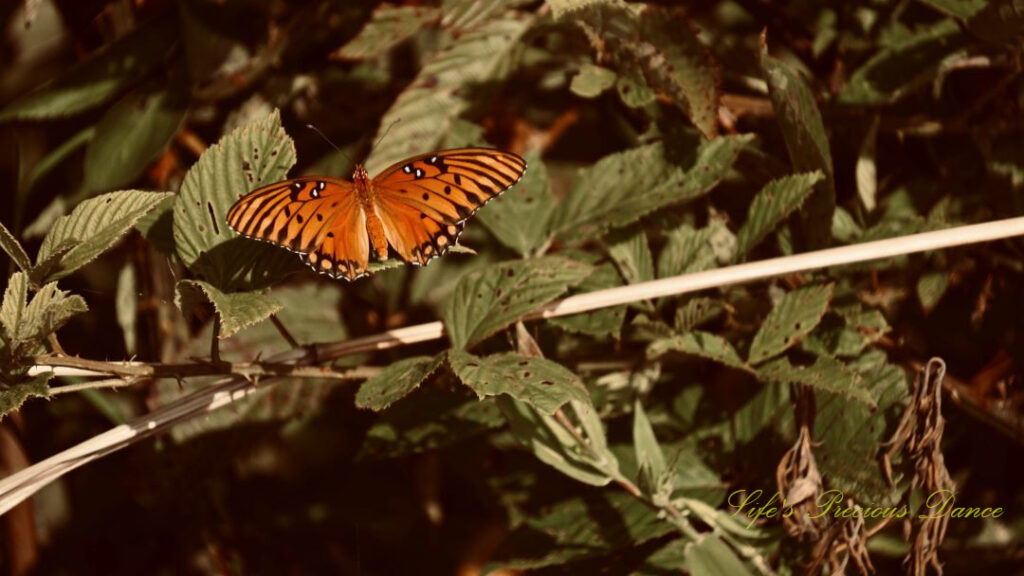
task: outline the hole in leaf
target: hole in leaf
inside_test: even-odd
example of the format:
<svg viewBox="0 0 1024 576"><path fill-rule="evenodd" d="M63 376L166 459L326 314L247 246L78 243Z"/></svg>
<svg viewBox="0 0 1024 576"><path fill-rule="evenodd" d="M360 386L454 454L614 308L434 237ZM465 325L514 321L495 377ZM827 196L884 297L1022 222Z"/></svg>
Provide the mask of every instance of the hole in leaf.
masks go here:
<svg viewBox="0 0 1024 576"><path fill-rule="evenodd" d="M531 376L531 372L527 371L525 371L522 373L522 377L524 378L528 378Z"/></svg>
<svg viewBox="0 0 1024 576"><path fill-rule="evenodd" d="M207 202L207 206L214 232L216 235L220 235L219 227L212 203L213 202Z"/></svg>

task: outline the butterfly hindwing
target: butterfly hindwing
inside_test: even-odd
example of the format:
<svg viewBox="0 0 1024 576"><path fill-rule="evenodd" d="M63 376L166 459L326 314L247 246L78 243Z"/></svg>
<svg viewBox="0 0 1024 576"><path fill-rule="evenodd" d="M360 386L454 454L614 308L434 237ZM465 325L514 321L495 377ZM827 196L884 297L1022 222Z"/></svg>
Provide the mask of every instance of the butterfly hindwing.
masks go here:
<svg viewBox="0 0 1024 576"><path fill-rule="evenodd" d="M415 157L393 165L374 178L375 204L389 243L404 261L421 265L446 252L457 240L465 220L486 203L518 182L526 168L526 162L515 154L482 148L460 148Z"/></svg>

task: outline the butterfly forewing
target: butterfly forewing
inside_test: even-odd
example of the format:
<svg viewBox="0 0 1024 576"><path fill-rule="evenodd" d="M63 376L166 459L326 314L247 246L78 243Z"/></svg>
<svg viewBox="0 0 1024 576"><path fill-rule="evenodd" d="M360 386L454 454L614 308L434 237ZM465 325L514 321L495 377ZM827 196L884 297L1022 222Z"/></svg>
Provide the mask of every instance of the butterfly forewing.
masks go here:
<svg viewBox="0 0 1024 576"><path fill-rule="evenodd" d="M486 148L462 148L442 151L412 158L389 167L373 180L375 205L389 243L402 259L415 264L424 264L433 258L442 255L455 243L462 228L462 223L483 205L515 184L526 170L526 161L514 154Z"/></svg>

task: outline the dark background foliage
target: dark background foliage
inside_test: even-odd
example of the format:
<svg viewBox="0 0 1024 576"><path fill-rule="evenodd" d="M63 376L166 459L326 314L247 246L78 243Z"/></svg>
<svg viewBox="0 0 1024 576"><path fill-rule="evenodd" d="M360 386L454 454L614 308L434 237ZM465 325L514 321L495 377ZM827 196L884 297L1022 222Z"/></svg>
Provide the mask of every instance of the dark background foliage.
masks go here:
<svg viewBox="0 0 1024 576"><path fill-rule="evenodd" d="M360 369L358 378L278 378L246 399L158 434L69 473L3 517L2 568L9 573L473 574L488 570L610 574L860 572L900 573L931 558L903 538L902 523L761 520L750 531L729 498L736 490L776 492L791 448L815 494L835 488L860 507L918 505L944 478L914 471L915 457L948 472L961 506L1004 508L998 519L951 519L937 556L949 574L1011 573L1021 562L1020 379L1024 364L1023 243L1017 239L810 272L690 295L648 299L574 316L515 324L518 319L555 298L832 246L846 245L1024 215L1022 38L1024 5L1014 0L713 1L624 3L608 0L449 0L414 2L238 0L28 0L3 5L0 86L0 239L9 259L2 321L0 466L7 475L212 384L214 376L130 379L117 389L70 390L84 379L27 372L61 352L91 360L211 366L211 340L224 361L266 360L290 347L270 315L300 344L327 343L441 319L449 336L400 348L321 359L335 373ZM531 164L524 181L471 219L461 242L477 254L452 253L419 270L386 262L375 276L350 284L315 275L292 254L234 237L214 213L246 191L245 171L257 165L264 183L305 173L347 177L358 160L373 172L412 154L462 145L486 145L521 153ZM928 410L911 400L919 367L933 356L945 360L942 453L894 453L894 483L885 482L882 457L904 414Z"/></svg>

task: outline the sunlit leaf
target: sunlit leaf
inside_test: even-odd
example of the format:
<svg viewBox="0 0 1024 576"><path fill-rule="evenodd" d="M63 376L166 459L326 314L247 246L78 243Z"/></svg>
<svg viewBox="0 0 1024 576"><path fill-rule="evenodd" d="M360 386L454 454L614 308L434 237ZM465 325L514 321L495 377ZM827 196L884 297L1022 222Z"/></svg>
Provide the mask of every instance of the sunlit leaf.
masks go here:
<svg viewBox="0 0 1024 576"><path fill-rule="evenodd" d="M0 246L20 270L27 271L32 267L31 261L21 245L18 241L2 223L0 223Z"/></svg>
<svg viewBox="0 0 1024 576"><path fill-rule="evenodd" d="M5 416L19 409L25 401L33 397L46 398L50 395L49 381L53 376L53 372L45 372L21 381L10 383L0 382L0 421Z"/></svg>
<svg viewBox="0 0 1024 576"><path fill-rule="evenodd" d="M737 234L737 254L741 256L746 255L793 212L798 209L813 191L815 184L823 179L822 173L817 171L812 173L795 175L775 180L765 185L755 197L748 210L747 219Z"/></svg>
<svg viewBox="0 0 1024 576"><path fill-rule="evenodd" d="M773 360L757 367L758 378L771 382L785 384L802 384L813 388L838 394L866 403L873 407L875 403L871 395L862 385L858 376L847 368L838 360L825 356L820 356L810 366L795 366L784 357Z"/></svg>
<svg viewBox="0 0 1024 576"><path fill-rule="evenodd" d="M676 352L693 355L715 361L730 367L746 371L752 370L740 357L731 344L722 337L712 333L697 331L691 331L684 334L654 341L648 346L647 355L651 358L658 358L669 352Z"/></svg>
<svg viewBox="0 0 1024 576"><path fill-rule="evenodd" d="M570 90L574 93L585 98L594 98L614 85L617 77L614 71L588 63L583 65L578 72L573 78L570 84Z"/></svg>
<svg viewBox="0 0 1024 576"><path fill-rule="evenodd" d="M50 281L65 277L90 262L109 249L146 214L171 194L131 190L108 193L82 202L68 215L57 220L44 239L37 256L37 263L43 263L62 246L67 247L70 241L75 245L68 250L53 269L40 281Z"/></svg>
<svg viewBox="0 0 1024 576"><path fill-rule="evenodd" d="M384 3L375 8L370 18L357 35L332 54L333 58L352 60L372 58L385 53L392 48L416 34L424 26L441 18L441 12L437 8L422 6L396 6L392 4Z"/></svg>
<svg viewBox="0 0 1024 576"><path fill-rule="evenodd" d="M466 276L460 281L445 308L445 325L454 348L465 348L470 347L565 293L569 288L578 284L591 273L592 267L560 257L545 257L538 259L495 264Z"/></svg>
<svg viewBox="0 0 1024 576"><path fill-rule="evenodd" d="M536 152L525 155L527 170L520 182L511 189L492 201L488 207L480 211L475 217L490 230L501 243L524 256L528 255L543 245L548 237L548 224L554 199L551 192L546 168Z"/></svg>
<svg viewBox="0 0 1024 576"><path fill-rule="evenodd" d="M510 353L479 357L457 349L448 351L448 361L459 380L473 390L481 399L490 396L507 395L526 403L549 415L569 401L589 402L589 398L581 380L570 370L550 360Z"/></svg>
<svg viewBox="0 0 1024 576"><path fill-rule="evenodd" d="M301 267L300 258L285 250L239 236L227 226L226 213L237 200L255 188L284 179L295 162L295 151L293 143L280 124L279 114L275 112L261 120L233 131L208 149L188 172L183 183L174 208L173 231L178 256L189 269L223 292L263 288Z"/></svg>

